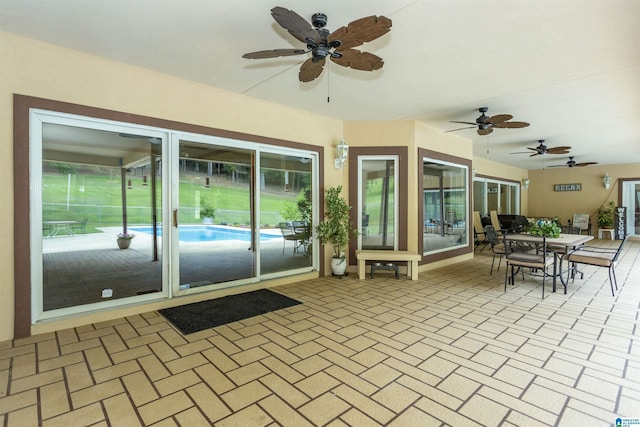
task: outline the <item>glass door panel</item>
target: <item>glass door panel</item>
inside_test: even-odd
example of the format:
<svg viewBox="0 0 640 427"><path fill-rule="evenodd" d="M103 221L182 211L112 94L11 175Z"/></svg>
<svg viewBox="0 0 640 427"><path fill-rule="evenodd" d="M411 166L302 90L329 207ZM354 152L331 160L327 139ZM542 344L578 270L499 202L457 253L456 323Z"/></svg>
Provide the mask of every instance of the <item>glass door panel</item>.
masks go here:
<svg viewBox="0 0 640 427"><path fill-rule="evenodd" d="M306 269L310 270L312 266L311 227L312 221L312 159L308 157L262 152L260 156L260 218L259 222L260 260L260 270L262 275L291 270Z"/></svg>
<svg viewBox="0 0 640 427"><path fill-rule="evenodd" d="M178 225L179 289L188 289L219 284L256 277L255 247L253 228L253 175L254 151L182 140L179 147L178 164L178 208L176 221Z"/></svg>
<svg viewBox="0 0 640 427"><path fill-rule="evenodd" d="M360 229L359 241L362 249L392 250L397 249L397 237L396 233L397 225L396 217L397 209L396 202L397 198L396 189L397 158L389 158L369 156L359 158L360 164L360 190L361 198L359 206L361 210L359 221Z"/></svg>
<svg viewBox="0 0 640 427"><path fill-rule="evenodd" d="M162 220L162 176L159 165L162 154L162 139L158 138L45 122L42 126L41 177L40 213L35 218L40 218L42 251L42 290L41 299L43 312L138 296L162 291L162 266L158 243L151 232Z"/></svg>

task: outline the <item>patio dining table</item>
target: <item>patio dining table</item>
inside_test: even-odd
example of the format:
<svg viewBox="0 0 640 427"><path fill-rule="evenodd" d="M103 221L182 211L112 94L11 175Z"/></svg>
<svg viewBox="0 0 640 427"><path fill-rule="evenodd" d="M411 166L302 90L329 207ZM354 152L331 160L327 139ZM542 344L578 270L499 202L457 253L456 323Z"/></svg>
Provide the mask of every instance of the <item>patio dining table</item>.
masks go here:
<svg viewBox="0 0 640 427"><path fill-rule="evenodd" d="M559 237L555 238L551 237L546 238L547 249L553 246L554 256L553 290L555 293L557 286L556 277L560 277L560 280L564 288L564 293L567 294L567 282L569 278L568 277L566 282L562 275L562 265L564 257L568 252L570 250L579 246L580 246L594 238L593 236L588 235L561 233ZM507 234L504 238L512 241L525 243L531 241L532 235L524 233L519 233L515 234ZM569 267L568 274L569 275L571 270Z"/></svg>

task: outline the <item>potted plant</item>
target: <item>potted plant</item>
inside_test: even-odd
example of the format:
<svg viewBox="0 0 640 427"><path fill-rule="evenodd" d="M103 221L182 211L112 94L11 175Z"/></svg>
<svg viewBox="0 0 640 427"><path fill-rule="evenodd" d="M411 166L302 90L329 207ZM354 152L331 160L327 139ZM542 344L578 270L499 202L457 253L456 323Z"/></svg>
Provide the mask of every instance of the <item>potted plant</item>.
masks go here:
<svg viewBox="0 0 640 427"><path fill-rule="evenodd" d="M203 224L213 224L213 220L215 219L215 214L216 208L214 208L213 202L208 198L203 198L202 201L200 211L200 215L203 221Z"/></svg>
<svg viewBox="0 0 640 427"><path fill-rule="evenodd" d="M548 237L552 238L556 238L560 236L562 230L559 224L559 221L556 216L554 219L541 218L537 219L530 220L528 226L526 230L529 234Z"/></svg>
<svg viewBox="0 0 640 427"><path fill-rule="evenodd" d="M129 248L131 241L135 236L135 234L124 232L120 233L118 233L117 238L117 243L119 248L121 249L125 249Z"/></svg>
<svg viewBox="0 0 640 427"><path fill-rule="evenodd" d="M351 234L358 235L358 230L352 226L349 214L351 208L340 194L342 190L342 185L334 187L330 187L326 192L325 205L326 207L324 216L327 218L316 227L316 232L320 243L325 244L330 243L333 248L333 254L331 263L332 269L334 275L344 275L347 265L345 257L345 248Z"/></svg>
<svg viewBox="0 0 640 427"><path fill-rule="evenodd" d="M609 203L600 206L597 211L597 222L600 228L613 228L614 222L615 203L612 199Z"/></svg>

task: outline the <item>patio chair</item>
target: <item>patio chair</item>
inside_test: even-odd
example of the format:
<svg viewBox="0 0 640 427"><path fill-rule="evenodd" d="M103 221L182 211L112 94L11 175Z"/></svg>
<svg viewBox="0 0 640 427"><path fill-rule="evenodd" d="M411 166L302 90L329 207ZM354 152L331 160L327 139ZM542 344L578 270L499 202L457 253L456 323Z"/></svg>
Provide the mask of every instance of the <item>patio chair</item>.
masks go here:
<svg viewBox="0 0 640 427"><path fill-rule="evenodd" d="M279 227L281 231L283 239L283 255L284 255L286 243L288 241L294 242L293 253L297 252L297 240L298 240L294 231L293 226L291 222L280 222Z"/></svg>
<svg viewBox="0 0 640 427"><path fill-rule="evenodd" d="M505 230L503 230L499 219L497 211L493 210L494 211L490 211L490 214L491 224L494 228L498 235L502 235L506 234Z"/></svg>
<svg viewBox="0 0 640 427"><path fill-rule="evenodd" d="M509 239L508 235L503 236L505 248L505 254L507 266L505 273L504 290L507 291L507 283L510 278L510 283L514 285L515 274L517 266L521 271L527 268L533 271L540 271L542 276L542 299L544 299L546 277L554 276L548 272L549 267L553 267L555 260L555 255L547 249L546 237L542 236L529 236L525 242L521 239L517 241ZM522 242L535 248L535 250L525 251L521 250ZM511 273L509 276L509 267L511 267Z"/></svg>
<svg viewBox="0 0 640 427"><path fill-rule="evenodd" d="M88 222L88 218L86 216L82 221L76 224L71 226L71 229L77 234L82 234L86 231L86 227Z"/></svg>
<svg viewBox="0 0 640 427"><path fill-rule="evenodd" d="M489 242L487 238L485 229L483 227L482 222L479 211L474 211L473 221L474 229L474 251L481 246L480 253L486 247Z"/></svg>
<svg viewBox="0 0 640 427"><path fill-rule="evenodd" d="M573 227L577 227L581 230L575 234L581 234L584 230L589 235L591 235L591 223L590 218L588 214L573 214Z"/></svg>
<svg viewBox="0 0 640 427"><path fill-rule="evenodd" d="M499 271L502 259L505 255L506 251L505 244L499 240L499 238L493 226L488 224L485 229L486 236L491 248L493 255L491 268L490 273L492 275L495 259L497 255L499 258L499 262L496 271Z"/></svg>
<svg viewBox="0 0 640 427"><path fill-rule="evenodd" d="M297 253L300 247L305 245L305 241L307 243L310 235L308 226L305 222L295 221L293 222L280 222L279 227L281 231L283 239L283 256L285 252L286 241L293 241L293 254Z"/></svg>
<svg viewBox="0 0 640 427"><path fill-rule="evenodd" d="M605 248L583 245L568 253L566 258L569 263L572 276L575 280L575 264L583 264L598 267L608 268L609 278L612 296L615 296L614 287L618 291L617 280L615 274L615 266L619 257L627 237L626 237L617 248Z"/></svg>

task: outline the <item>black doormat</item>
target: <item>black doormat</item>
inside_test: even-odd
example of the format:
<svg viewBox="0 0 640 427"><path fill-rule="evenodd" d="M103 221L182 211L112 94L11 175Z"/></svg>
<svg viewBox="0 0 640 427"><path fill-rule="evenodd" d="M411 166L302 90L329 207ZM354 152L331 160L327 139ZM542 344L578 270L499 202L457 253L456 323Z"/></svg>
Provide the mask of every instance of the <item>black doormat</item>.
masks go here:
<svg viewBox="0 0 640 427"><path fill-rule="evenodd" d="M254 291L165 309L159 310L161 314L178 328L185 335L244 319L300 304L301 302L266 289Z"/></svg>

